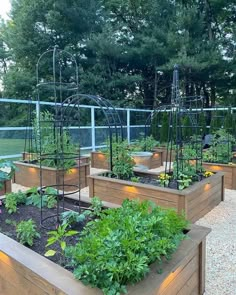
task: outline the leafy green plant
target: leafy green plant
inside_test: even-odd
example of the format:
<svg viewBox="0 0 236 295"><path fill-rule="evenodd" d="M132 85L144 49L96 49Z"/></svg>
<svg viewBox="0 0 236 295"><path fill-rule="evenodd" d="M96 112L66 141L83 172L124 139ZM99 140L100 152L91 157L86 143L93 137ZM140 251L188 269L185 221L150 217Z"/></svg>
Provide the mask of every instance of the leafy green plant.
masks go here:
<svg viewBox="0 0 236 295"><path fill-rule="evenodd" d="M120 179L127 179L131 178L134 174L133 172L133 168L135 165L135 163L129 152L128 143L119 139L117 142L113 143L112 148L113 146L112 155L112 159L113 167L112 171L115 176ZM109 151L106 155L109 160L110 157L110 153Z"/></svg>
<svg viewBox="0 0 236 295"><path fill-rule="evenodd" d="M31 219L30 219L26 221L21 221L16 227L17 238L21 244L32 246L35 238L39 238L40 236L40 235L37 231L36 225L34 221Z"/></svg>
<svg viewBox="0 0 236 295"><path fill-rule="evenodd" d="M171 176L167 174L163 173L160 173L159 177L158 175L158 181L160 185L160 186L164 187L168 186L168 185L170 181Z"/></svg>
<svg viewBox="0 0 236 295"><path fill-rule="evenodd" d="M11 214L17 212L17 205L20 204L24 204L26 201L26 194L23 192L19 191L14 193L14 192L7 194L6 195L4 202L5 208L6 208L8 213Z"/></svg>
<svg viewBox="0 0 236 295"><path fill-rule="evenodd" d="M190 187L188 186L192 183L192 179L191 177L180 172L179 174L179 178L177 180L178 184L178 188L181 190L183 190L185 188Z"/></svg>
<svg viewBox="0 0 236 295"><path fill-rule="evenodd" d="M69 227L70 227L77 223L85 221L86 217L91 215L89 210L86 210L81 213L70 210L61 213L60 218L62 222L62 226L67 225Z"/></svg>
<svg viewBox="0 0 236 295"><path fill-rule="evenodd" d="M72 210L61 213L60 217L63 225L73 226L75 224L79 222L82 222L86 220L86 218L93 217L97 217L101 215L102 209L102 201L97 197L93 197L91 200L91 206L86 210L82 211L81 213L73 211Z"/></svg>
<svg viewBox="0 0 236 295"><path fill-rule="evenodd" d="M232 145L236 142L235 138L224 129L218 129L213 135L211 146L203 153L203 160L207 162L223 163L227 163L231 162L232 158Z"/></svg>
<svg viewBox="0 0 236 295"><path fill-rule="evenodd" d="M159 145L159 142L152 137L154 136L147 136L149 137L144 137L141 139L134 142L130 147L131 151L153 151L153 149Z"/></svg>
<svg viewBox="0 0 236 295"><path fill-rule="evenodd" d="M105 294L115 294L126 293L126 284L130 283L134 283L142 279L149 270L149 265L155 261L161 261L163 257L171 258L169 257L177 248L180 243L185 237L182 230L187 227L188 223L183 216L178 215L173 209L163 209L148 201L140 203L136 200L133 201L125 200L120 208L106 210L99 220L89 222L81 234L80 242L75 246L67 247L65 253L70 265L74 268L74 274L76 278L93 287L101 288Z"/></svg>
<svg viewBox="0 0 236 295"><path fill-rule="evenodd" d="M39 192L37 187L33 187L26 191L27 197L26 201L26 205L31 205L35 206L39 208L44 207L50 208L54 208L56 205L56 200L57 190L53 188L49 187L45 188L45 191L43 195L41 196Z"/></svg>
<svg viewBox="0 0 236 295"><path fill-rule="evenodd" d="M92 215L95 216L100 216L100 213L101 215L103 205L101 200L97 197L93 197L91 200L91 207L90 205L89 209L92 210Z"/></svg>
<svg viewBox="0 0 236 295"><path fill-rule="evenodd" d="M50 257L55 255L57 252L60 256L60 262L61 264L64 259L64 255L66 246L67 246L66 242L66 238L69 237L76 235L78 232L74 230L69 230L67 229L68 225L66 224L62 225L59 225L56 230L50 231L48 233L49 238L48 238L46 247L48 247L54 244L59 244L60 248L60 250L56 250L50 249L44 254L46 257Z"/></svg>
<svg viewBox="0 0 236 295"><path fill-rule="evenodd" d="M3 186L3 182L6 180L10 180L13 176L17 168L13 162L11 161L2 159L1 161L0 159L0 190L1 190Z"/></svg>

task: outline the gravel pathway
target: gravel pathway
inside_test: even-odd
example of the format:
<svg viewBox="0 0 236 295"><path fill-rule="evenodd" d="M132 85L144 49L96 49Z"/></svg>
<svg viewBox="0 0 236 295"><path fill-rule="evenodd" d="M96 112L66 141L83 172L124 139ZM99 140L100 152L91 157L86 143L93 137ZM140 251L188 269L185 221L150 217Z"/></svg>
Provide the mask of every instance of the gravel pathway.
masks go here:
<svg viewBox="0 0 236 295"><path fill-rule="evenodd" d="M220 203L219 205L198 221L197 220L196 224L208 227L212 229L211 233L207 236L207 247L206 270L206 291L204 295L236 295L236 190L225 189L225 201Z"/></svg>

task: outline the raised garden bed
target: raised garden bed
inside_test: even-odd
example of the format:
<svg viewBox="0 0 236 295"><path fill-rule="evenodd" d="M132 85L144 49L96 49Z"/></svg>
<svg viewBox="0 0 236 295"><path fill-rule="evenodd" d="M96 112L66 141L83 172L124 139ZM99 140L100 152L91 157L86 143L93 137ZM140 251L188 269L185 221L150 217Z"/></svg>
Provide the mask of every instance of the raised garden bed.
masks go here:
<svg viewBox="0 0 236 295"><path fill-rule="evenodd" d="M220 172L218 171L224 172L224 184L225 188L230 189L236 190L236 164L230 165L231 164L227 164L211 163L203 162L203 166L206 170L216 172Z"/></svg>
<svg viewBox="0 0 236 295"><path fill-rule="evenodd" d="M103 293L99 290L90 288L75 280L70 272L61 267L15 241L7 236L0 234L0 294L9 295L21 294L22 295L35 294L65 294L76 295L80 294L93 295L98 295ZM158 274L156 270L155 263L151 268L151 270L147 277L133 286L128 287L128 294L143 295L150 295L155 294L164 295L176 295L181 293L183 295L196 294L203 295L205 288L205 239L210 230L206 228L193 225L188 234L190 238L182 242L179 248L173 255L171 261L164 261L162 265L162 273Z"/></svg>
<svg viewBox="0 0 236 295"><path fill-rule="evenodd" d="M107 159L105 155L105 153L99 152L91 152L91 167L101 169L105 169L109 170L109 166L110 166ZM162 151L154 151L152 157L149 159L144 163L147 168L150 169L154 169L159 167L162 166L163 162L163 156Z"/></svg>
<svg viewBox="0 0 236 295"><path fill-rule="evenodd" d="M121 204L124 199L130 199L151 200L161 206L169 208L176 208L178 213L185 212L186 218L192 222L196 221L210 211L222 201L224 200L224 174L220 172L198 182L197 182L183 190L179 190L155 186L154 185L138 183L114 178L105 177L102 173L88 176L89 182L89 198L96 196L105 201L117 204ZM136 176L144 175L155 178L159 177L157 173L136 173Z"/></svg>
<svg viewBox="0 0 236 295"><path fill-rule="evenodd" d="M64 179L64 184L66 185L63 190L67 191L74 190L74 188L71 189L70 185L80 185L80 188L83 188L87 186L87 177L90 173L90 169L89 164L85 162L76 167L71 168L69 171L62 170L57 170L53 168L43 166L42 172L43 186L48 186L57 184L59 185L63 185L63 177ZM18 169L15 174L13 181L16 183L27 187L40 186L40 169L39 165L30 164L18 161L19 162L14 162ZM58 174L61 178L58 182L56 178Z"/></svg>
<svg viewBox="0 0 236 295"><path fill-rule="evenodd" d="M7 194L5 193L10 193L12 190L11 180L7 180L2 183L3 187L0 189L0 196Z"/></svg>

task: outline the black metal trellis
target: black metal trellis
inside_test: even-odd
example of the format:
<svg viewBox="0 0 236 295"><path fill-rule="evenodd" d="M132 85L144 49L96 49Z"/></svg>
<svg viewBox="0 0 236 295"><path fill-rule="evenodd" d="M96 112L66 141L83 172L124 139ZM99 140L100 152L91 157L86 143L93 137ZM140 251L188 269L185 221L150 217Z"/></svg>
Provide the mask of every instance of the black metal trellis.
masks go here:
<svg viewBox="0 0 236 295"><path fill-rule="evenodd" d="M93 103L99 106L102 111L108 125L110 145L110 165L112 170L112 139L115 134L116 141L120 136L123 140L123 131L122 122L118 112L108 100L98 96L79 93L78 76L78 67L75 59L73 55L54 46L53 50L48 50L40 56L36 68L38 96L38 101L40 102L41 97L49 96L55 103L53 113L44 113L40 112L39 121L39 153L40 175L40 186L39 191L41 195L41 225L45 227L45 222L50 220L52 227L57 226L60 222L60 213L64 212L65 208L64 206L65 198L73 194L77 194L77 202L79 206L79 212L81 207L81 192L82 184L81 173L79 173L79 178L69 184L65 183L65 175L62 171L68 170L68 164L77 163L79 170L83 165L80 142L81 130L81 117L82 117L80 105L84 105ZM55 213L48 215L42 205L44 197L48 195L47 190L48 187L55 188L56 192L57 204ZM53 164L56 171L56 180L45 184L45 177L43 171L45 163L49 163ZM77 151L68 149L72 144L77 147ZM51 60L49 70L45 69L45 65ZM49 149L45 149L46 143L49 143ZM76 134L71 133L71 129L76 130Z"/></svg>
<svg viewBox="0 0 236 295"><path fill-rule="evenodd" d="M169 174L174 173L173 177L177 180L180 180L183 174L187 173L186 163L191 164L195 173L201 175L202 155L202 126L198 124L202 106L202 97L181 97L179 87L179 79L178 66L175 66L173 74L172 94L171 99L171 104L159 107L149 116L145 124L145 136L150 135L151 131L150 125L158 130L157 135L158 140L160 137L160 132L162 125L163 114L165 113L168 117L168 127L166 145L165 174ZM174 167L170 166L173 161L174 163ZM177 181L177 188L179 188L179 182ZM154 126L151 125L155 122Z"/></svg>

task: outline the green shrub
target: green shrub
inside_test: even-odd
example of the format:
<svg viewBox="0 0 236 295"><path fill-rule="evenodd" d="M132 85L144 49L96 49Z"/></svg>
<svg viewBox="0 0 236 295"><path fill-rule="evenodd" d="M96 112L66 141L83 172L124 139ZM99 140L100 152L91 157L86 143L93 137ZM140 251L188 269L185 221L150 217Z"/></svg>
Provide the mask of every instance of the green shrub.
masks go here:
<svg viewBox="0 0 236 295"><path fill-rule="evenodd" d="M22 221L16 226L17 238L21 244L32 246L35 238L39 238L40 236L36 229L36 225L34 221L31 219L30 219L26 221Z"/></svg>
<svg viewBox="0 0 236 295"><path fill-rule="evenodd" d="M26 200L26 194L23 192L19 191L15 193L14 192L7 194L6 195L4 202L6 208L8 213L11 214L17 212L17 205L20 204L25 204Z"/></svg>
<svg viewBox="0 0 236 295"><path fill-rule="evenodd" d="M163 209L148 201L140 203L135 200L133 201L125 200L120 208L105 210L100 219L88 223L81 234L80 242L75 246L66 248L66 257L73 268L75 277L85 283L103 290L104 294L118 294L126 292L126 284L130 283L134 283L142 279L149 270L149 265L155 261L161 261L162 257L170 258L170 256L177 248L180 243L184 238L183 229L187 227L187 222L184 217L179 215L172 209Z"/></svg>

